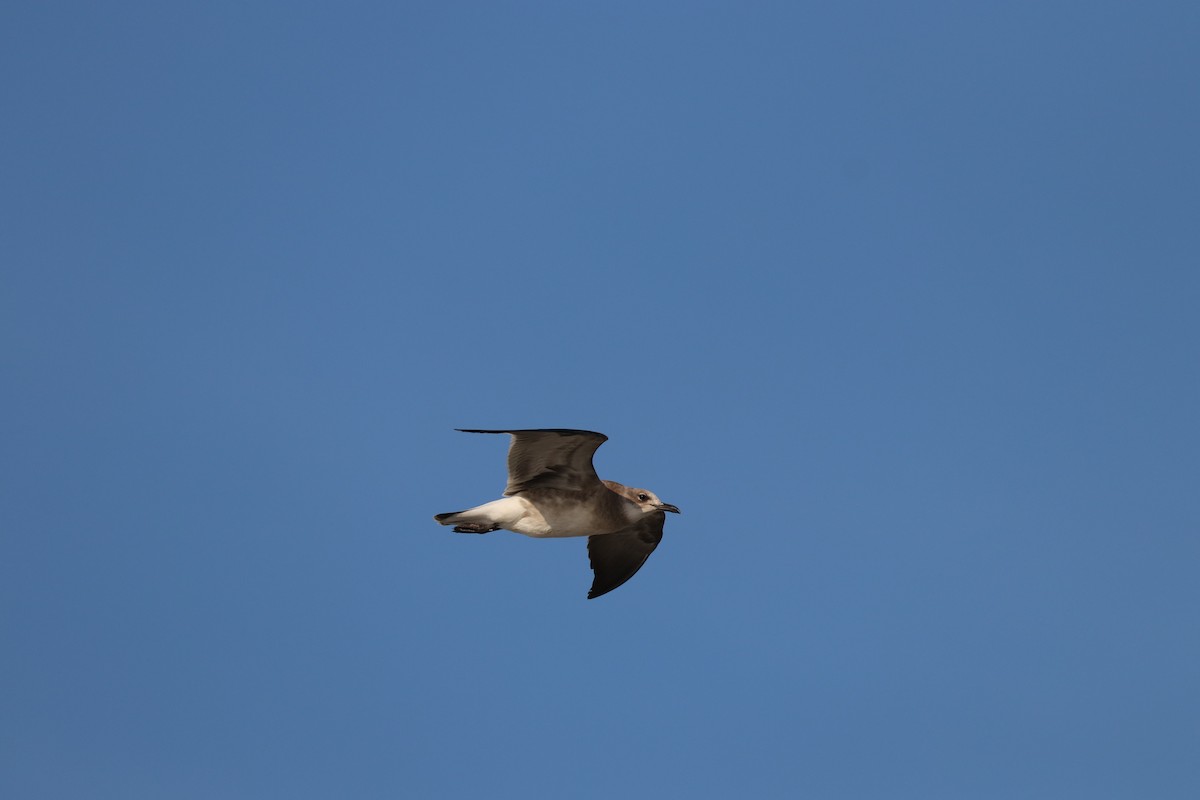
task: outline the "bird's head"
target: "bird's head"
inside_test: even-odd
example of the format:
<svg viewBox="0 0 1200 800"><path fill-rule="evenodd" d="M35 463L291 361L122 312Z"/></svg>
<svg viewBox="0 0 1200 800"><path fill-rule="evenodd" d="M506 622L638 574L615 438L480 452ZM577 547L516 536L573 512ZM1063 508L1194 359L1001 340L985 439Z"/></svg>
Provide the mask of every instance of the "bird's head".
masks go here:
<svg viewBox="0 0 1200 800"><path fill-rule="evenodd" d="M621 495L636 505L644 516L657 511L662 511L674 513L681 513L678 507L661 501L654 493L649 490L625 486L612 481L604 481L605 485L615 492Z"/></svg>

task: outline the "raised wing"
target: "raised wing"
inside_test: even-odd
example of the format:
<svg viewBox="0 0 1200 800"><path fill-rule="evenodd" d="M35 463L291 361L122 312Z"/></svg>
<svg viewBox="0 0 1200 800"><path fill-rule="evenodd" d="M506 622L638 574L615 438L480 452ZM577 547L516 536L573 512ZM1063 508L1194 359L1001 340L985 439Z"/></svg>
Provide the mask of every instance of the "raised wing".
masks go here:
<svg viewBox="0 0 1200 800"><path fill-rule="evenodd" d="M590 536L588 540L589 559L594 575L594 580L588 595L588 599L596 598L617 588L630 579L639 570L662 539L665 516L664 512L654 512L626 530L615 533Z"/></svg>
<svg viewBox="0 0 1200 800"><path fill-rule="evenodd" d="M592 457L600 445L608 439L605 435L589 431L565 429L503 430L479 430L457 429L463 432L482 433L507 433L513 436L508 455L508 482L503 494L512 495L533 488L549 488L572 491L591 489L601 484L592 464Z"/></svg>

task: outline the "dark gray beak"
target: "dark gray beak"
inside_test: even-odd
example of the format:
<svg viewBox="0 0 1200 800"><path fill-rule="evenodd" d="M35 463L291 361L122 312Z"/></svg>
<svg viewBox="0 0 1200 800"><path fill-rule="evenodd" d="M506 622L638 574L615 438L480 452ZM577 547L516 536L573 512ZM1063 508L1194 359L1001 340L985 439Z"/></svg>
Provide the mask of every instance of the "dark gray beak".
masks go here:
<svg viewBox="0 0 1200 800"><path fill-rule="evenodd" d="M679 514L680 512L679 508L673 505L664 503L656 506L658 510L666 512L670 512Z"/></svg>

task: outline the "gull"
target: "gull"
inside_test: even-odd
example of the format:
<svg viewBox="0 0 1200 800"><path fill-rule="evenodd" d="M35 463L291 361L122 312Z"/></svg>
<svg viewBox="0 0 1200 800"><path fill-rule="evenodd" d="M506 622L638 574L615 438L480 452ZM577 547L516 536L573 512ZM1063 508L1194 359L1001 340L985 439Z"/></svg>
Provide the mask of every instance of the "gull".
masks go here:
<svg viewBox="0 0 1200 800"><path fill-rule="evenodd" d="M462 432L512 435L507 461L508 482L501 499L462 511L438 514L433 519L443 525L453 525L456 532L481 534L503 529L536 538L588 537L588 555L595 578L587 599L596 598L621 586L638 571L662 539L666 512L681 513L676 506L661 502L653 492L599 479L591 461L595 452L608 438L603 434L584 430L560 429L487 430L457 429Z"/></svg>

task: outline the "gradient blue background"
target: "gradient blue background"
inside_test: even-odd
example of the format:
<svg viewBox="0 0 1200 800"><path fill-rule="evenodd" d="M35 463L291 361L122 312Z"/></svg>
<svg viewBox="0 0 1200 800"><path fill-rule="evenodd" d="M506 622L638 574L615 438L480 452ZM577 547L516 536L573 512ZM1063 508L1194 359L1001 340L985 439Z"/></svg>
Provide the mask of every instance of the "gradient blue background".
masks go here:
<svg viewBox="0 0 1200 800"><path fill-rule="evenodd" d="M3 86L0 485L0 795L9 798L515 797L1194 798L1200 795L1200 376L1200 7L1195 3L6 3L0 17ZM499 496L506 440L454 433L453 427L589 427L612 437L596 456L600 475L650 488L684 509L641 574L619 591L593 602L583 541L453 535L430 516Z"/></svg>

